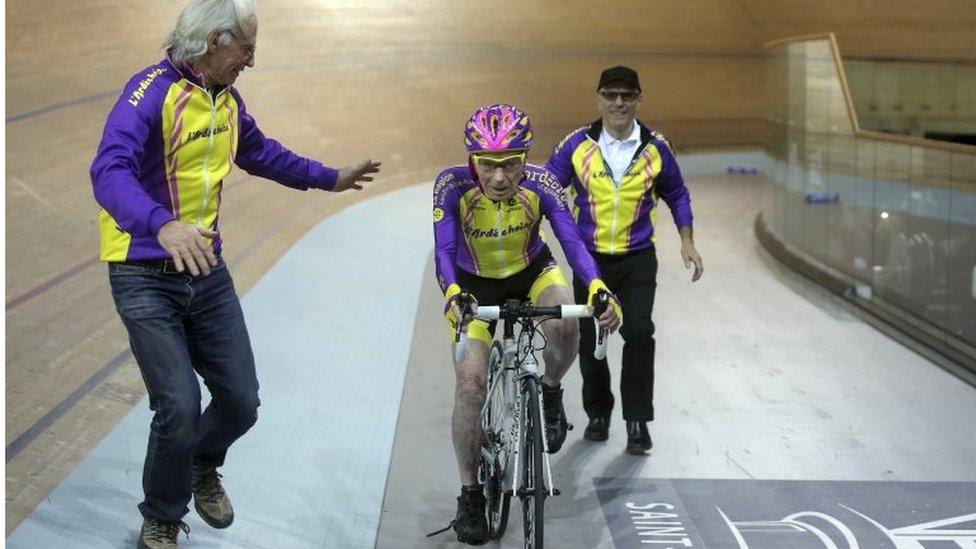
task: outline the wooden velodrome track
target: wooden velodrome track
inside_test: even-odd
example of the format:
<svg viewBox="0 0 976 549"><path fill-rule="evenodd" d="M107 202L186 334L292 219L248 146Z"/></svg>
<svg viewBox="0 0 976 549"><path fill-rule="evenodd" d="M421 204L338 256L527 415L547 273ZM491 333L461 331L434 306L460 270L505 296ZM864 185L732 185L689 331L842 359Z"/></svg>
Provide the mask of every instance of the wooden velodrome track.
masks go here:
<svg viewBox="0 0 976 549"><path fill-rule="evenodd" d="M295 240L322 219L362 198L430 179L442 167L461 159L460 130L465 117L480 103L514 101L531 114L538 135L533 160L541 162L559 137L595 116L594 83L600 68L621 62L639 69L647 90L641 115L670 135L682 149L755 146L762 141L761 44L770 39L825 30L836 30L843 54L874 57L975 59L976 8L969 0L891 1L882 14L874 2L776 0L612 2L373 2L296 0L261 3L257 66L240 77L238 85L263 130L295 150L338 167L371 156L385 163L379 180L360 194L298 193L234 170L225 183L222 223L226 256L241 292L246 292ZM6 526L8 534L145 393L110 297L105 269L97 260L96 213L87 173L107 113L129 75L160 58L158 45L184 3L174 0L45 2L9 0L6 4Z"/></svg>

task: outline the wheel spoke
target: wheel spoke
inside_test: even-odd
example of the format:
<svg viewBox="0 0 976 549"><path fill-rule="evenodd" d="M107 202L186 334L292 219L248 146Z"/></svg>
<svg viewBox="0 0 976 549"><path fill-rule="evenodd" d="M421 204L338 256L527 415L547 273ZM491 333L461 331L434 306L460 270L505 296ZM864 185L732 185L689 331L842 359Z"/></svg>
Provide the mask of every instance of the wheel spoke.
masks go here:
<svg viewBox="0 0 976 549"><path fill-rule="evenodd" d="M525 423L524 452L523 466L521 471L523 488L523 519L525 548L542 548L544 532L544 506L546 495L546 490L543 474L542 437L544 436L539 404L539 391L535 378L525 379L525 387L522 394Z"/></svg>
<svg viewBox="0 0 976 549"><path fill-rule="evenodd" d="M496 342L491 348L487 369L487 386L490 391L496 382L500 383L487 397L483 418L484 434L481 467L479 477L485 487L490 539L498 539L504 534L507 524L510 501L510 495L504 493L504 467L507 462L508 448L504 435L504 428L507 415L506 404L507 397L503 380L495 380L502 375L501 365L502 355L500 345Z"/></svg>

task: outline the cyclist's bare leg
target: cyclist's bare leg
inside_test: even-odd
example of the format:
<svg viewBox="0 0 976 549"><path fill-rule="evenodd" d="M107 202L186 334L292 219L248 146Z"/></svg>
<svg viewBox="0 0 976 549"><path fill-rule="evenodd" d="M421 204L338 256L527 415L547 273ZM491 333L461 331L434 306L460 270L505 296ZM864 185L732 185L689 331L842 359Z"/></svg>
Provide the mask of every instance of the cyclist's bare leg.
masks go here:
<svg viewBox="0 0 976 549"><path fill-rule="evenodd" d="M545 372L542 379L544 384L552 387L558 385L561 379L569 369L578 352L579 336L578 321L574 319L553 319L542 322L541 327L548 342L543 352L543 356L545 364ZM544 289L539 296L536 305L544 307L574 304L574 299L569 287L560 285L553 285Z"/></svg>
<svg viewBox="0 0 976 549"><path fill-rule="evenodd" d="M455 363L456 381L455 400L452 418L452 439L455 449L462 485L472 485L478 483L477 474L482 442L481 410L485 399L486 383L486 366L489 348L482 340L468 339L466 355L461 363Z"/></svg>

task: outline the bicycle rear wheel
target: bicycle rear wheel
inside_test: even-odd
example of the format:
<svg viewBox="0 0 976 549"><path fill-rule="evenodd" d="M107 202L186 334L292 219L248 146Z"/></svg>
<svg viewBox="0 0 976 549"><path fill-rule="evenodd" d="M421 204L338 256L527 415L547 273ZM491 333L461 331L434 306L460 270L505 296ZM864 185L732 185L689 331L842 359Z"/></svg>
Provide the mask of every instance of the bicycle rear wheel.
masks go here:
<svg viewBox="0 0 976 549"><path fill-rule="evenodd" d="M505 422L507 418L505 386L501 385L488 395L483 426L484 433L481 463L480 479L484 486L490 539L500 539L506 531L510 506L511 492L505 492L504 477L509 453L504 436ZM487 365L487 388L491 389L502 374L502 347L496 340L491 348Z"/></svg>
<svg viewBox="0 0 976 549"><path fill-rule="evenodd" d="M540 394L535 378L526 378L523 387L523 415L525 427L523 445L520 495L522 499L525 549L542 549L544 540L544 507L547 491L544 480L543 459L543 425L540 412Z"/></svg>

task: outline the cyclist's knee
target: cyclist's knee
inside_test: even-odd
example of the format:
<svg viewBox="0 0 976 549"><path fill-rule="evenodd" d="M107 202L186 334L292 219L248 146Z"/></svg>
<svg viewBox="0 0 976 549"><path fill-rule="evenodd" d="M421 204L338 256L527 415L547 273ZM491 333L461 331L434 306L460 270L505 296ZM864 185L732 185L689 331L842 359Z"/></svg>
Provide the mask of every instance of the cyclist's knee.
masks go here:
<svg viewBox="0 0 976 549"><path fill-rule="evenodd" d="M548 281L551 282L543 286L534 288L530 293L530 297L535 304L542 307L571 304L574 303L573 295L569 287L564 283Z"/></svg>
<svg viewBox="0 0 976 549"><path fill-rule="evenodd" d="M577 319L560 319L562 320L550 322L545 331L547 339L555 346L575 349L578 345L579 341L579 329Z"/></svg>

